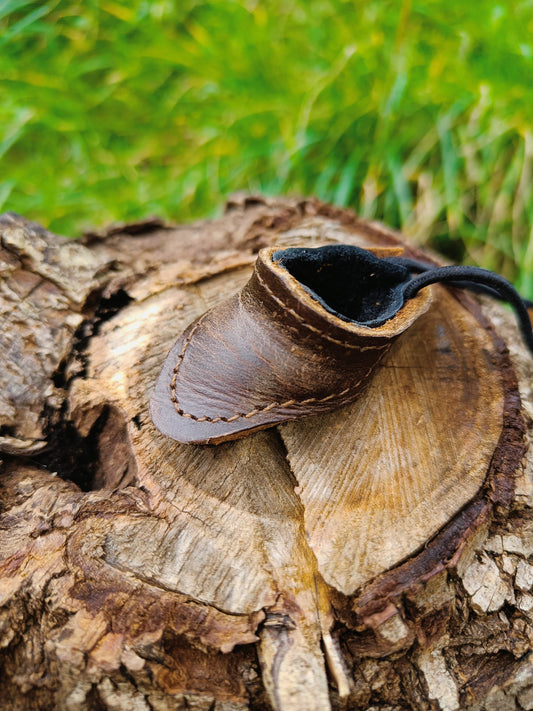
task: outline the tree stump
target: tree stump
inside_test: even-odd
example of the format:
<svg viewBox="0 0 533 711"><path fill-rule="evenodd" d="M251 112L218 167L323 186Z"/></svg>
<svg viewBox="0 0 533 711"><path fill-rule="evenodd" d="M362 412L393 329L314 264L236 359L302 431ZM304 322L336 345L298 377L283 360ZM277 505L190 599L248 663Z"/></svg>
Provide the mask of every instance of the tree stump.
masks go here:
<svg viewBox="0 0 533 711"><path fill-rule="evenodd" d="M393 348L363 398L341 410L272 428L221 446L184 446L160 435L150 422L147 405L159 368L176 337L196 317L240 288L247 280L260 247L348 243L363 246L405 246L408 256L420 257L397 233L316 201L236 197L219 220L175 227L154 219L87 235L80 242L67 241L13 214L0 217L1 307L5 326L0 337L1 544L0 549L0 696L3 710L250 710L291 711L437 709L443 711L533 709L533 522L533 468L530 450L533 369L510 313L488 301L437 286L432 307Z"/></svg>

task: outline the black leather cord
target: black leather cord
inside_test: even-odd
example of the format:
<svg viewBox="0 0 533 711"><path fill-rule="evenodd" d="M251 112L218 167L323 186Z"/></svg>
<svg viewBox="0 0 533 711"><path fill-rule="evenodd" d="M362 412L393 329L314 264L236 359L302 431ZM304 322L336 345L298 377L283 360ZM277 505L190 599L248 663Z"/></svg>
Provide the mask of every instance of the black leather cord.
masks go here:
<svg viewBox="0 0 533 711"><path fill-rule="evenodd" d="M466 288L477 293L484 294L501 301L506 301L506 298L493 288L485 284L477 283L466 281L451 282L449 285L460 288ZM413 272L421 273L437 268L433 264L403 257L390 257L386 260L402 266L404 266ZM533 301L520 297L527 308L533 308Z"/></svg>
<svg viewBox="0 0 533 711"><path fill-rule="evenodd" d="M496 294L498 298L509 303L515 311L524 340L533 355L533 330L527 308L533 306L532 302L523 299L509 282L503 277L488 270L471 266L460 266L432 267L412 260L405 260L402 263L414 271L422 267L423 271L406 284L403 295L406 300L414 297L420 289L434 283L448 283L454 286L480 286L484 288L485 293ZM405 261L411 262L406 265Z"/></svg>

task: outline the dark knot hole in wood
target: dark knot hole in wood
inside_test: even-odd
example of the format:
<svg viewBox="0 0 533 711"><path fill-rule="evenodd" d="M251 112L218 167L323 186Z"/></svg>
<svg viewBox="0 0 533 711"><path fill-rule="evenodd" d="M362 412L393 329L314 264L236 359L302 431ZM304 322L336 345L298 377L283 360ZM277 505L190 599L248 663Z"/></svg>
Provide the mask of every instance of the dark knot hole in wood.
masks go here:
<svg viewBox="0 0 533 711"><path fill-rule="evenodd" d="M131 453L126 423L123 415L119 409L108 404L103 406L86 437L81 435L72 422L64 419L51 427L48 433L49 444L45 450L33 458L36 463L65 480L73 481L82 491L92 491L101 489L114 490L137 484L136 469Z"/></svg>

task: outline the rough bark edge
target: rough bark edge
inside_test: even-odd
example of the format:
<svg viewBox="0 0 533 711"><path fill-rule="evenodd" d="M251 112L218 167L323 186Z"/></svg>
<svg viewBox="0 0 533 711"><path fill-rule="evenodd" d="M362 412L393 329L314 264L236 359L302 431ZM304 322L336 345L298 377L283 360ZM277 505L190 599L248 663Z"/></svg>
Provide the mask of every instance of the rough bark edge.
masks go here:
<svg viewBox="0 0 533 711"><path fill-rule="evenodd" d="M489 476L485 485L482 491L484 493L475 498L450 524L451 528L460 523L460 519L464 521L462 529L465 533L465 537L471 540L472 537L476 538L475 533L484 527L490 520L505 504L506 500L512 500L513 496L513 492L512 481L508 479L503 482L504 486L499 486L497 472L493 463L490 471L495 475L489 482ZM460 545L456 548L454 555L442 565L430 569L426 577L420 577L420 584L431 579L441 571L452 571L454 567L458 562L466 546L466 541L459 536L459 541ZM391 589L386 593L389 595L388 600L400 600L402 596L407 598L409 594L415 594L416 590L407 586L401 587L402 580L398 580L396 586L392 584ZM354 216L352 220L350 215L344 215L342 222L347 226L357 229L358 220ZM358 620L364 627L373 626L371 623L376 621L368 618ZM478 508L473 512L473 517L469 522L466 515L474 505L477 500ZM395 243L397 239L388 232L384 230L384 234L390 243ZM445 533L447 529L443 529L433 540L430 545L435 544L441 535ZM365 232L371 236L375 235L378 229L375 230L367 228ZM296 224L303 217L310 216L308 212L301 216L294 216ZM504 346L498 357L505 359L507 354ZM383 580L388 579L393 570L382 576ZM381 579L376 579L373 583L369 583L368 586L374 584L379 585ZM520 406L518 397L518 405L515 402L515 409L518 407L518 415L520 415ZM498 447L503 446L502 438L504 437L503 431ZM292 225L292 218L287 222L287 229ZM320 209L315 214L325 216ZM386 607L380 611L386 615L387 613ZM326 212L339 212L335 209L331 211L326 209ZM424 556L422 551L419 557L422 560ZM361 592L361 598L366 590L366 587ZM515 427L515 432L518 433L519 427ZM452 530L450 538L454 540ZM355 614L355 608L349 611ZM252 706L257 709L262 708L259 706ZM506 397L506 411L508 402ZM379 610L375 615L379 617ZM340 210L341 214L347 212ZM317 204L315 200L310 202ZM521 448L525 451L525 445ZM395 599L394 593L398 593ZM339 218L328 215L335 219ZM514 374L511 367L511 372L514 376ZM361 705L356 708L363 708ZM508 438L512 441L512 436ZM399 569L395 567L395 572ZM502 460L506 459L503 455ZM507 495L504 494L507 489Z"/></svg>

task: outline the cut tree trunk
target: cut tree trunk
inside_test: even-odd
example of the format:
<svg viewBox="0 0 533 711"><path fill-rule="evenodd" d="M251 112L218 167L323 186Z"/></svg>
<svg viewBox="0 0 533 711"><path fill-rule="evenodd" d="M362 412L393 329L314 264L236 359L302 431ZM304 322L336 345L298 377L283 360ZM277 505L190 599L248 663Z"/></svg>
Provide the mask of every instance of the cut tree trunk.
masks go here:
<svg viewBox="0 0 533 711"><path fill-rule="evenodd" d="M67 241L13 214L0 217L0 303L4 325L0 338L0 448L2 459L0 525L0 694L2 710L240 710L317 711L332 709L533 710L533 465L530 451L533 369L511 314L487 300L436 286L432 307L391 350L368 390L357 402L333 412L280 426L219 446L183 446L161 435L150 422L147 405L157 374L172 343L194 318L243 286L260 247L348 243L363 246L405 246L407 256L421 256L396 233L314 200L233 199L220 220L175 227L154 219L89 234L80 241Z"/></svg>

